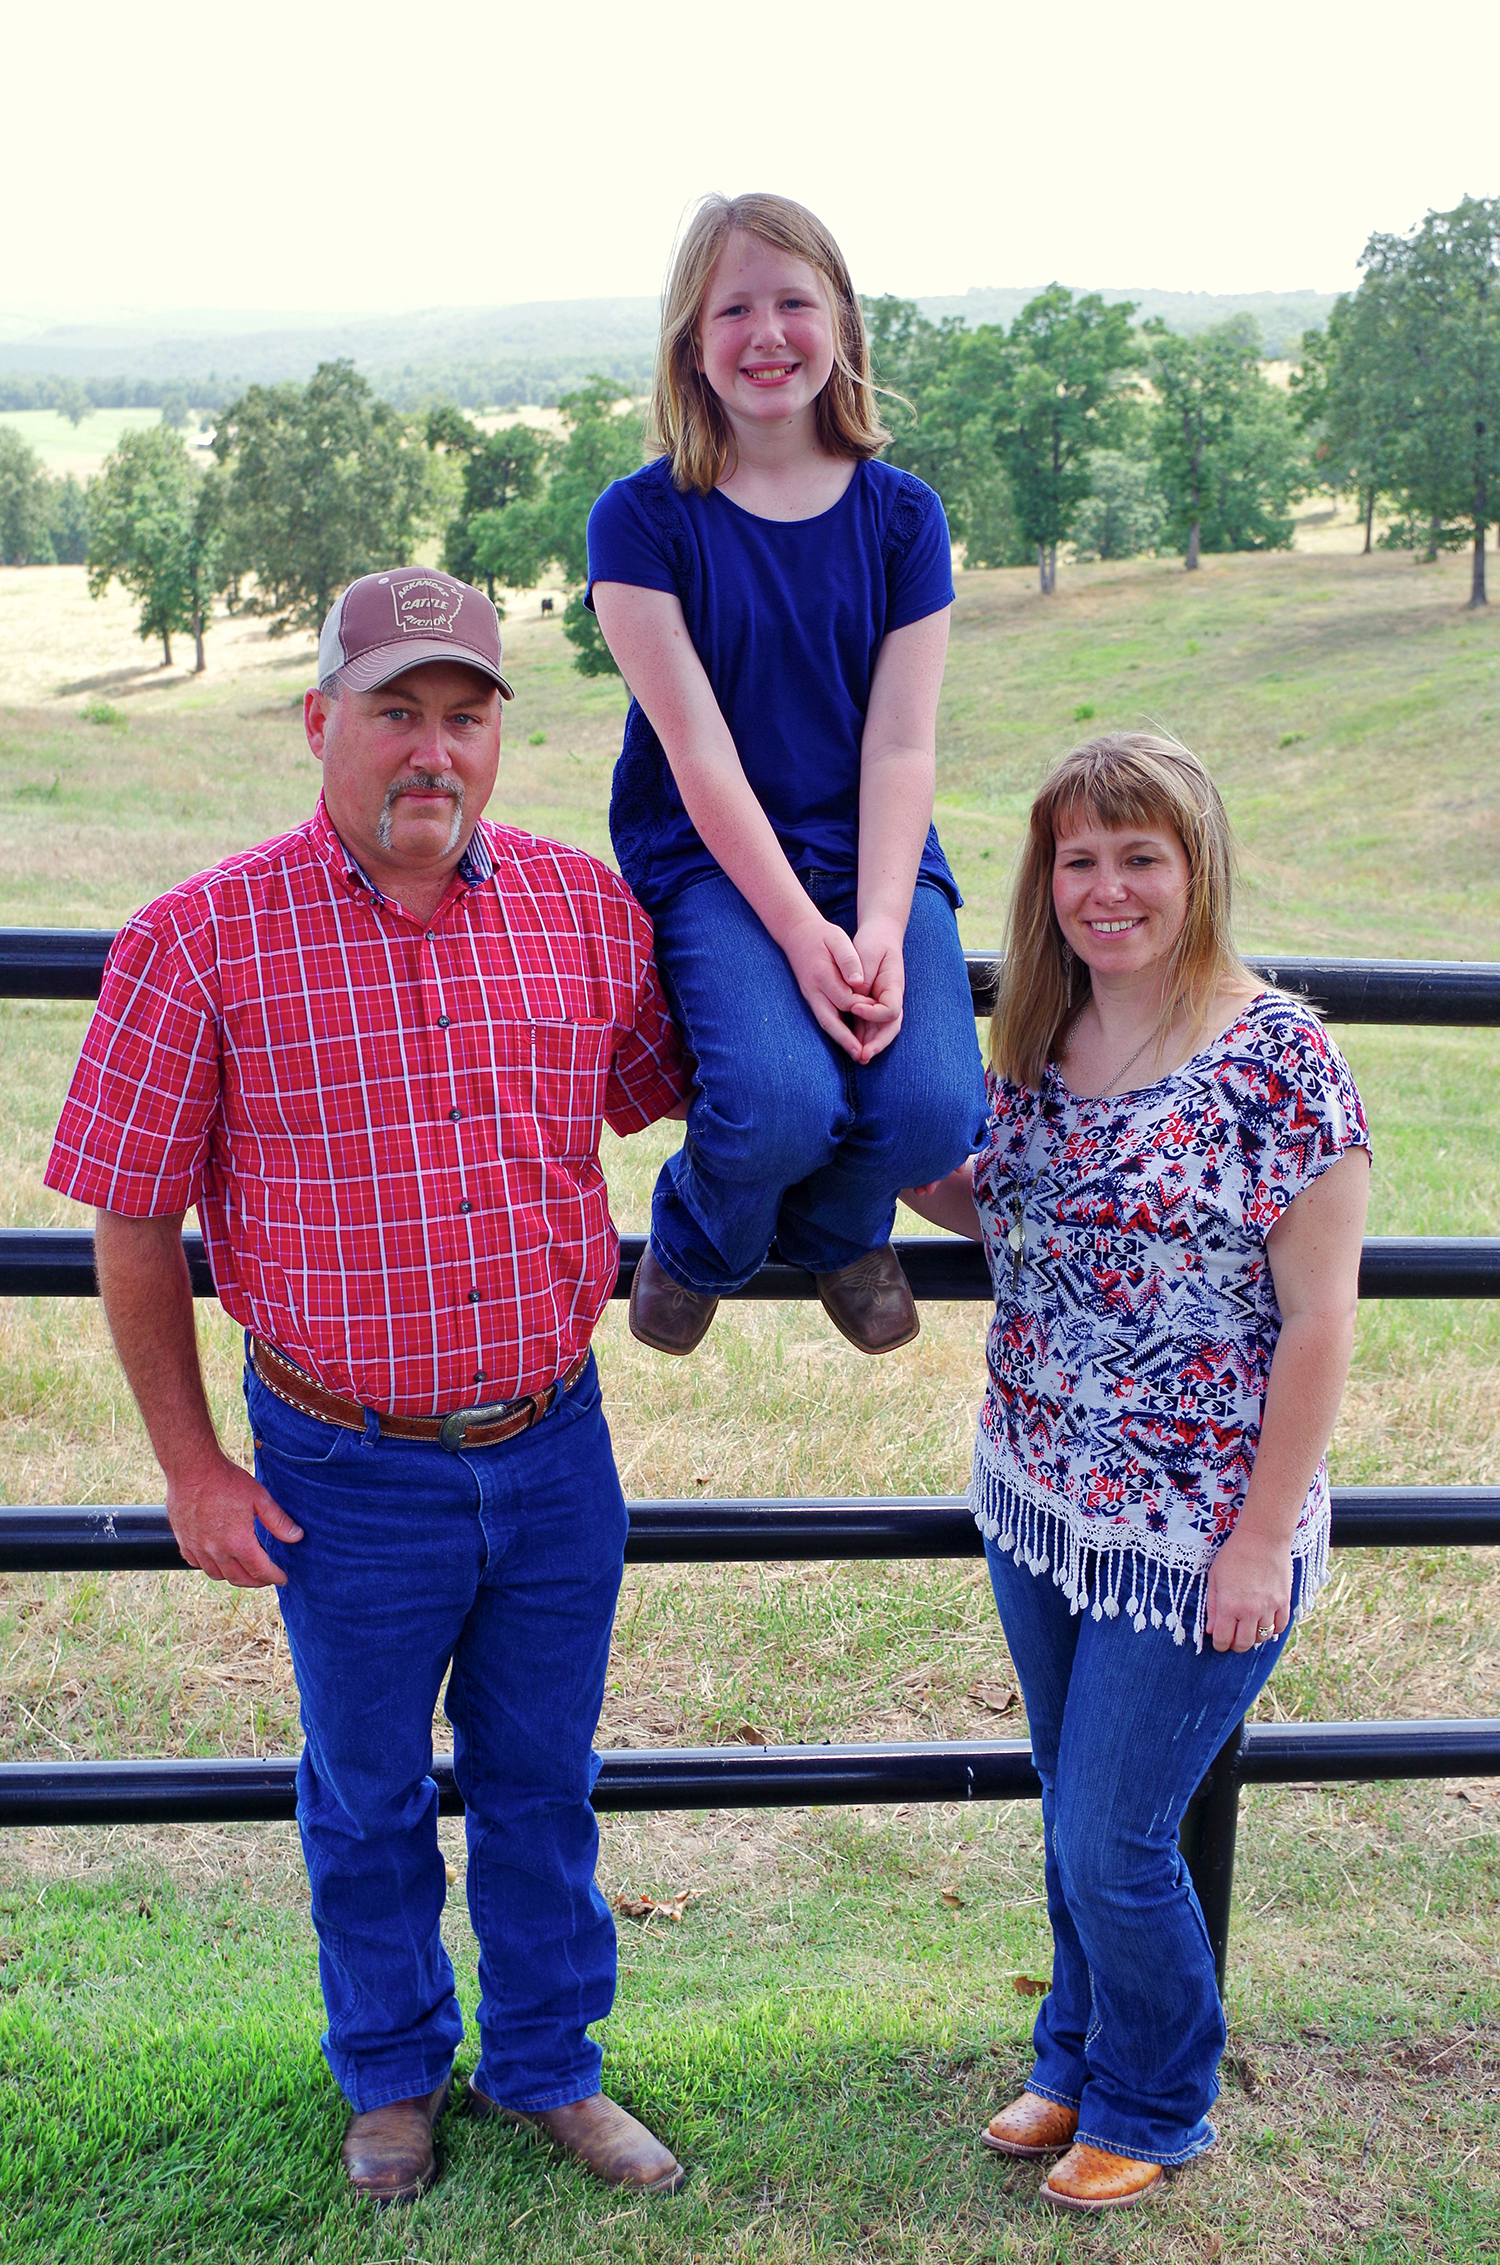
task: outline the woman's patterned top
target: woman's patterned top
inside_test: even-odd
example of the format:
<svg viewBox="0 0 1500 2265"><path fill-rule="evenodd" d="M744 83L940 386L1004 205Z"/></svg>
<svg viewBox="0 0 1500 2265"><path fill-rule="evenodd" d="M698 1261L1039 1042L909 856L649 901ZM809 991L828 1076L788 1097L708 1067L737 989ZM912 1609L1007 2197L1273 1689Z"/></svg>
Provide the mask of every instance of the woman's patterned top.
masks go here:
<svg viewBox="0 0 1500 2265"><path fill-rule="evenodd" d="M1040 1571L1048 1562L1079 1608L1087 1604L1088 1552L1098 1552L1094 1614L1127 1610L1138 1628L1166 1621L1179 1643L1186 1635L1184 1604L1195 1586L1201 1633L1203 1575L1245 1501L1280 1318L1265 1240L1295 1197L1350 1147L1370 1147L1362 1106L1347 1064L1317 1018L1297 1001L1266 991L1185 1065L1150 1087L1096 1100L1075 1097L1049 1064L1040 1093L992 1076L989 1138L975 1165L975 1193L997 1305L987 1344L989 1385L978 1428L973 1505L980 1525ZM1304 1563L1302 1602L1309 1603L1326 1559L1329 1507L1326 1466L1319 1463L1292 1546Z"/></svg>

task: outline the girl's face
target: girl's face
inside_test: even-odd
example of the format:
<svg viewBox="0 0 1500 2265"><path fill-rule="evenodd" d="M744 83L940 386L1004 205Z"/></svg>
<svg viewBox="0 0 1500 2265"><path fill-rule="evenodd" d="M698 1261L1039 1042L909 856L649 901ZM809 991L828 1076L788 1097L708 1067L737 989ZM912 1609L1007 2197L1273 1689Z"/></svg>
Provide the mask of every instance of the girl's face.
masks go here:
<svg viewBox="0 0 1500 2265"><path fill-rule="evenodd" d="M1096 973L1126 977L1141 974L1164 962L1181 933L1188 909L1189 865L1182 843L1171 828L1108 828L1097 823L1084 811L1073 811L1060 823L1054 843L1053 903L1061 933L1076 955Z"/></svg>
<svg viewBox="0 0 1500 2265"><path fill-rule="evenodd" d="M828 287L815 267L742 231L730 234L712 277L699 318L698 365L732 421L755 425L784 423L811 411L834 366L834 327Z"/></svg>

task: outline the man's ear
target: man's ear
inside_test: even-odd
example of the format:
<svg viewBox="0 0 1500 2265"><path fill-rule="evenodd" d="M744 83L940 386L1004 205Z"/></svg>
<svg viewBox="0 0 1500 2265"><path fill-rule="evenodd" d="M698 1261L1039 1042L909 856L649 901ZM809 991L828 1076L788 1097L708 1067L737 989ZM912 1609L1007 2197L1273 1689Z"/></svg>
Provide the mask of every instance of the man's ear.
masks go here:
<svg viewBox="0 0 1500 2265"><path fill-rule="evenodd" d="M304 729L309 747L315 758L321 761L328 733L330 703L318 689L312 688L304 693Z"/></svg>

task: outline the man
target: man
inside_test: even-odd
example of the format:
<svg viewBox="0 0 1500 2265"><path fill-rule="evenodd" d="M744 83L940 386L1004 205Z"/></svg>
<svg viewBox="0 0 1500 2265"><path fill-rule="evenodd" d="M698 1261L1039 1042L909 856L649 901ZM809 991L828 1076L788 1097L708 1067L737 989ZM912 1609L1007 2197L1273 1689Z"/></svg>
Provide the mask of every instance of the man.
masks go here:
<svg viewBox="0 0 1500 2265"><path fill-rule="evenodd" d="M166 1477L168 1512L184 1558L213 1578L278 1588L306 1730L297 1795L327 2013L326 2058L353 2109L342 2157L353 2188L382 2201L414 2197L436 2176L433 2137L463 2026L439 1925L446 1887L430 1768L432 1713L445 1672L457 1781L467 1804L469 1910L480 1947L480 2051L469 2106L539 2128L611 2183L668 2192L686 2176L670 2152L598 2089L602 2055L587 2030L613 2003L616 1938L594 1878L593 1751L627 1524L588 1344L618 1262L597 1150L602 1118L623 1134L681 1109L688 1077L656 977L649 925L620 880L582 852L480 821L497 773L504 680L496 609L477 591L434 572L407 570L362 577L329 613L304 722L323 792L311 821L170 891L118 935L47 1168L48 1185L96 1207L99 1286L117 1349ZM254 1478L219 1446L204 1397L180 1226L197 1205L221 1303L245 1326Z"/></svg>

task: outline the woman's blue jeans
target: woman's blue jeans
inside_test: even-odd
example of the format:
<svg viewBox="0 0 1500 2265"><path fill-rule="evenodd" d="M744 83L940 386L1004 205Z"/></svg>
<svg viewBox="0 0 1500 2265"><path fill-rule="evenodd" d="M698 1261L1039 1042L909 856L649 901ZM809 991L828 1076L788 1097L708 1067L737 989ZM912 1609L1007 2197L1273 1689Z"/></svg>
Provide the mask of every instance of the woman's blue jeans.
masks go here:
<svg viewBox="0 0 1500 2265"><path fill-rule="evenodd" d="M774 1237L785 1260L814 1272L835 1272L888 1242L900 1188L942 1178L982 1145L987 1105L969 986L952 906L937 886L918 884L905 936L906 993L903 1027L892 1045L865 1066L856 1065L818 1028L782 952L732 882L719 875L694 884L653 913L657 953L670 1003L698 1067L684 1145L661 1169L652 1205L651 1244L659 1263L684 1287L711 1294L733 1292L757 1272ZM855 876L814 873L801 878L824 917L854 932Z"/></svg>
<svg viewBox="0 0 1500 2265"><path fill-rule="evenodd" d="M292 1410L246 1371L258 1479L304 1531L296 1545L258 1536L288 1580L278 1593L299 1690L306 1745L298 1769L298 1809L328 2022L323 2048L334 2077L357 2111L432 2092L447 2076L464 2027L439 1927L447 1889L431 1769L433 1712L446 1670L457 1782L466 1802L468 1906L479 1947L479 2089L508 2108L536 2111L575 2101L598 2090L602 2054L587 2028L610 2012L616 1979L615 1926L594 1881L598 1834L589 1800L599 1765L591 1747L602 1699L628 1522L592 1363L567 1397L528 1433L467 1453L381 1437L372 1417L361 1436Z"/></svg>
<svg viewBox="0 0 1500 2265"><path fill-rule="evenodd" d="M1217 1752L1268 1680L1286 1637L1241 1654L1175 1644L1164 1631L1136 1632L1128 1619L1074 1613L1065 1594L1044 1574L1038 1578L989 1539L985 1550L999 1612L1026 1704L1033 1756L1042 1784L1046 1894L1054 1941L1052 1986L1034 2026L1035 2066L1026 2089L1079 2110L1078 2140L1119 2155L1166 2165L1180 2164L1215 2143L1209 2119L1226 2032L1206 1923L1176 1842L1184 1811Z"/></svg>

